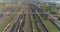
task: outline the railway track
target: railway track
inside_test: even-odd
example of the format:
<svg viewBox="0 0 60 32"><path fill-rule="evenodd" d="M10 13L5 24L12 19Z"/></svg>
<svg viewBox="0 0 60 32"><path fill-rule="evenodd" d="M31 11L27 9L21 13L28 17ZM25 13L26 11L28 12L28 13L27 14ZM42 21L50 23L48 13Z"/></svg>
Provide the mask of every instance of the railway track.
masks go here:
<svg viewBox="0 0 60 32"><path fill-rule="evenodd" d="M20 32L24 32L23 28L24 30L25 18L25 14L23 14L22 19L21 19L18 31Z"/></svg>
<svg viewBox="0 0 60 32"><path fill-rule="evenodd" d="M21 14L17 13L19 14L17 21L13 24L13 26L10 31L10 32L19 32L20 31L20 24L23 20L22 21L23 17L24 13L23 15L24 11L19 11L23 13ZM18 30L19 30L19 31L18 31Z"/></svg>
<svg viewBox="0 0 60 32"><path fill-rule="evenodd" d="M39 22L42 27L44 31L44 32L48 32L48 31L43 23L40 19L38 15L37 14L33 14L34 18ZM39 30L38 28L38 32L41 32Z"/></svg>
<svg viewBox="0 0 60 32"><path fill-rule="evenodd" d="M6 16L9 20L10 17L11 19L6 22L12 22L11 21L15 15L15 13L14 15L10 13L14 13L12 12L14 11L12 10L9 11L13 11L11 12L7 13L7 11L5 12L4 13L2 17L6 18ZM9 24L5 24L7 25L3 31L4 32L6 32L7 28L8 29L10 25L10 23L7 23ZM8 10L10 9L6 9ZM8 19L6 19L6 20L7 20ZM5 30L6 31L4 31L4 30Z"/></svg>
<svg viewBox="0 0 60 32"><path fill-rule="evenodd" d="M31 12L30 16L31 20L30 19L32 27L32 32L40 32L39 28L37 26L37 22L34 20L36 20L32 13L32 11L29 12ZM31 10L31 7L30 8ZM33 13L34 13L34 12L33 11Z"/></svg>
<svg viewBox="0 0 60 32"><path fill-rule="evenodd" d="M60 32L60 27L51 19L47 19L51 21L52 24L53 22L53 24Z"/></svg>
<svg viewBox="0 0 60 32"><path fill-rule="evenodd" d="M40 29L38 28L37 21L35 21L36 19L37 18L33 17L34 21L33 19L34 23L34 24L36 28L35 27L36 31L34 30L34 26L31 27L33 27L33 32L35 31L36 32L40 32ZM31 15L34 16L36 15ZM33 25L33 23L31 24Z"/></svg>
<svg viewBox="0 0 60 32"><path fill-rule="evenodd" d="M38 13L39 13L44 17L46 17L44 18L51 21L51 24L52 22L54 26L60 31L60 27L57 26L52 17L49 19L48 17L50 16L47 14L45 14L45 12L41 10L41 9L34 5L33 5L36 9ZM41 12L43 13L40 13Z"/></svg>
<svg viewBox="0 0 60 32"><path fill-rule="evenodd" d="M9 28L11 23L10 23L15 16L14 14L9 21L9 22L4 29L3 32L7 32L7 31Z"/></svg>
<svg viewBox="0 0 60 32"><path fill-rule="evenodd" d="M15 30L15 28L16 30L20 22L20 20L22 16L20 14L17 20L13 25L10 31L10 32L14 32Z"/></svg>
<svg viewBox="0 0 60 32"><path fill-rule="evenodd" d="M51 21L51 24L52 22L54 26L60 31L60 27L58 27L54 21L55 21L54 18L53 19L50 15L51 18L50 19L48 14L45 14L45 12L42 14L40 14L44 17L46 17L44 18ZM41 11L43 12L44 11L38 9L41 9L35 6L37 9L39 14Z"/></svg>
<svg viewBox="0 0 60 32"><path fill-rule="evenodd" d="M37 16L35 9L34 8L30 10L32 10L32 13L36 13L34 14L33 15L35 20L36 18L37 22L39 22L44 32L48 32L47 28L45 26L41 20L40 19L38 15ZM40 32L40 31L37 27L38 31L39 32ZM31 6L31 8L32 8L32 7Z"/></svg>
<svg viewBox="0 0 60 32"><path fill-rule="evenodd" d="M14 12L16 11L16 13L18 12L16 10L14 11L14 9L17 9L13 7L10 7L3 10L4 13L6 13L6 15L3 15L3 16L6 16L7 15L8 17L10 14L15 15L11 18L16 17L16 14L12 14ZM10 26L11 26L11 23L9 24L9 26L6 26L6 28L8 28L9 27L9 29L5 29L5 31L4 32L6 31L7 32L7 30L8 30L8 32L9 32L11 27ZM14 31L15 28L14 26L17 25L18 22L13 24L13 27L12 30ZM11 20L9 20L9 22L14 21L11 19ZM6 12L9 12L9 14L7 14ZM8 24L7 24L8 25ZM12 31L11 31L12 32Z"/></svg>

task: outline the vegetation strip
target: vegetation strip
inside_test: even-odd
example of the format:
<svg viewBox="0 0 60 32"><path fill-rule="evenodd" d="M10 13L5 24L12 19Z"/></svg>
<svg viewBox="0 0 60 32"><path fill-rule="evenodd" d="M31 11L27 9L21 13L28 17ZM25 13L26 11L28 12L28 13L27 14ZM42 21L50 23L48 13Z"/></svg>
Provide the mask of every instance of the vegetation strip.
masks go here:
<svg viewBox="0 0 60 32"><path fill-rule="evenodd" d="M44 24L47 28L49 32L58 32L58 31L50 21L45 19L40 15L39 16L41 20L42 20Z"/></svg>

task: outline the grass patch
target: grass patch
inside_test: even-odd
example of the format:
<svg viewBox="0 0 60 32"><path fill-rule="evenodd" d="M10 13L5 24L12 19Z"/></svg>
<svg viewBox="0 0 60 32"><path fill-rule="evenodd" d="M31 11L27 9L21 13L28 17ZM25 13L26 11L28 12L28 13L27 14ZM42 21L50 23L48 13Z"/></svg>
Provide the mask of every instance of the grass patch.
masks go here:
<svg viewBox="0 0 60 32"><path fill-rule="evenodd" d="M50 21L45 19L40 15L39 16L40 18L48 30L50 32L58 32L58 31Z"/></svg>

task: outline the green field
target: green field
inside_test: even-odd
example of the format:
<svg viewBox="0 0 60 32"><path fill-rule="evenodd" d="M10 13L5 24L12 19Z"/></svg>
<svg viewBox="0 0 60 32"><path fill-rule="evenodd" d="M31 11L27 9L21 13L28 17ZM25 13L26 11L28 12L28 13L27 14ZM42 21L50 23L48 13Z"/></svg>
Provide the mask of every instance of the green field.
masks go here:
<svg viewBox="0 0 60 32"><path fill-rule="evenodd" d="M44 25L45 25L49 32L59 32L56 28L49 20L45 19L44 18L41 14L38 14L38 15L42 21ZM38 13L37 10L36 12Z"/></svg>
<svg viewBox="0 0 60 32"><path fill-rule="evenodd" d="M56 28L49 20L45 19L40 15L39 16L40 18L48 30L50 32L58 32L58 30Z"/></svg>
<svg viewBox="0 0 60 32"><path fill-rule="evenodd" d="M41 6L42 10L48 12L52 14L57 14L58 12L58 8L57 10L58 7L50 5L51 6L48 6L44 5L46 6Z"/></svg>

